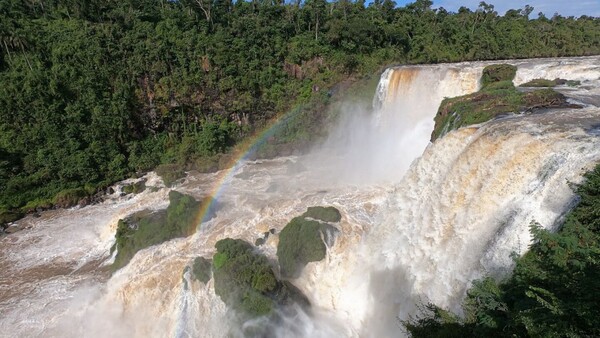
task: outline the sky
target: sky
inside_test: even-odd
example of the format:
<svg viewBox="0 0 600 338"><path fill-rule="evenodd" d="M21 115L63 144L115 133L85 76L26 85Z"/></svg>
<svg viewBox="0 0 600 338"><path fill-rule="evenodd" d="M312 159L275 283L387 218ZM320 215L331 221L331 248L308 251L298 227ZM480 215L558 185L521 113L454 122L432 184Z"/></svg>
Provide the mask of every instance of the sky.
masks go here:
<svg viewBox="0 0 600 338"><path fill-rule="evenodd" d="M523 8L528 4L534 7L532 17L537 17L537 13L542 12L548 17L552 17L557 12L563 16L574 16L578 17L584 15L600 17L600 0L508 0L487 0L486 3L494 5L496 11L503 16L508 9L519 9ZM449 11L456 12L462 6L475 10L478 6L481 0L432 0L434 4L433 8L442 7ZM408 3L415 2L408 0L395 0L398 6L403 6Z"/></svg>

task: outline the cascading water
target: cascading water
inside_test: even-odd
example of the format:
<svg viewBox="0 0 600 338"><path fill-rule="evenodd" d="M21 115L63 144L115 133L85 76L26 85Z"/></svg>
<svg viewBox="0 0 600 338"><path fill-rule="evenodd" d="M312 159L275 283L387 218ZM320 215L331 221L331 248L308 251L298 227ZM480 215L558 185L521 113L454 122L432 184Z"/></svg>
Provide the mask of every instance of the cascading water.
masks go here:
<svg viewBox="0 0 600 338"><path fill-rule="evenodd" d="M330 160L331 156L336 156L337 169L331 171L328 180L337 180L344 184L370 185L376 183L385 183L397 182L408 168L414 159L421 155L427 145L434 126L433 119L443 98L464 95L478 90L482 67L478 65L463 64L458 66L451 65L433 66L413 66L390 68L383 73L377 87L373 102L375 113L356 111L351 106L347 108L337 128L333 130L329 139L314 156L318 158L314 164Z"/></svg>
<svg viewBox="0 0 600 338"><path fill-rule="evenodd" d="M281 230L289 220L315 205L333 205L343 213L338 235L325 260L309 264L294 282L313 303L312 315L298 310L294 318L286 319L272 332L280 337L377 337L402 335L397 318L405 319L415 311L417 303L429 301L456 310L471 280L487 274L504 275L511 269L510 253L523 253L530 243L529 222L535 221L552 230L574 201L568 182L579 183L582 174L600 159L600 110L597 106L600 73L598 57L582 58L508 61L518 66L516 85L537 78L562 78L582 81L581 87L558 89L586 106L582 110L564 109L530 115L515 115L452 132L432 144L428 143L436 110L443 98L477 91L484 62L395 68L384 72L374 103L380 110L374 116L350 110L325 144L309 156L249 162L237 167L220 198L216 217L203 223L196 234L140 250L127 266L111 275L108 268L117 220L144 208L166 208L168 190L150 173L147 185L157 187L134 196L113 196L100 204L88 207L44 212L39 218L28 217L18 223L26 229L0 239L0 336L84 336L89 337L128 336L223 337L232 331L225 305L214 292L212 279L205 285L190 278L188 267L196 256L212 257L215 241L227 237L243 239L251 243L269 229ZM208 194L220 173L191 175L175 189L199 198ZM258 249L271 258L275 256L277 236L272 236Z"/></svg>

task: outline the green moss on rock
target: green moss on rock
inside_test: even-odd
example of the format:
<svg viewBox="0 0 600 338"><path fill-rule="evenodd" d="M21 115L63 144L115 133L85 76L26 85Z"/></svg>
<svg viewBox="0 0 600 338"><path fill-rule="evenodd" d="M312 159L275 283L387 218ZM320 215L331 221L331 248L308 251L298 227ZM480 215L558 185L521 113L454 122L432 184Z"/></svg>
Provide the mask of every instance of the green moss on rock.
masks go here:
<svg viewBox="0 0 600 338"><path fill-rule="evenodd" d="M496 64L485 67L482 74L481 81L482 89L492 83L506 81L512 81L516 75L517 67L512 65L504 64Z"/></svg>
<svg viewBox="0 0 600 338"><path fill-rule="evenodd" d="M25 215L24 214L17 211L13 210L0 209L0 225L1 225L13 222L23 217Z"/></svg>
<svg viewBox="0 0 600 338"><path fill-rule="evenodd" d="M313 210L326 210L329 208L315 209L310 210L301 216L292 219L279 234L279 241L277 249L277 254L279 262L281 275L285 278L298 278L303 268L310 262L320 261L325 258L327 249L325 242L332 237L332 234L338 230L329 224L305 218L308 217L318 219L314 216L321 216L325 215L328 217L322 217L335 221L339 221L341 216L337 210L333 208L335 212L329 210L323 214L317 213Z"/></svg>
<svg viewBox="0 0 600 338"><path fill-rule="evenodd" d="M181 178L185 177L185 171L183 166L176 164L163 164L155 168L156 174L161 177L165 186L170 187Z"/></svg>
<svg viewBox="0 0 600 338"><path fill-rule="evenodd" d="M126 194L137 194L143 192L146 188L146 181L144 180L140 180L140 181L130 184L123 186L123 192Z"/></svg>
<svg viewBox="0 0 600 338"><path fill-rule="evenodd" d="M523 107L527 110L531 110L536 108L559 107L564 105L567 103L564 95L553 90L548 88L522 94L525 106Z"/></svg>
<svg viewBox="0 0 600 338"><path fill-rule="evenodd" d="M242 240L226 238L216 243L217 253L213 256L214 279L215 292L229 308L235 310L238 315L245 319L271 315L274 309L296 303L307 308L310 305L306 297L296 288L291 284L278 280L266 257L254 251L254 246Z"/></svg>
<svg viewBox="0 0 600 338"><path fill-rule="evenodd" d="M75 188L71 189L64 190L58 193L54 196L52 204L56 207L63 208L71 207L76 205L83 199L89 196L93 193L93 188Z"/></svg>
<svg viewBox="0 0 600 338"><path fill-rule="evenodd" d="M565 85L573 87L581 84L580 81L560 79L561 78L557 78L553 80L545 79L534 79L526 83L521 84L519 87L527 87L531 88L536 87L546 87L550 88L555 87L561 85Z"/></svg>
<svg viewBox="0 0 600 338"><path fill-rule="evenodd" d="M558 79L553 80L543 79L534 79L526 83L521 84L519 87L554 87L558 85L557 80L560 80Z"/></svg>
<svg viewBox="0 0 600 338"><path fill-rule="evenodd" d="M201 202L196 201L193 197L172 190L169 194L169 205L166 210L155 211L145 210L134 214L123 220L119 220L116 235L116 241L114 249L117 249L117 254L113 266L114 270L125 266L135 254L138 251L151 246L156 245L175 238L189 236L195 232L197 225L196 216L202 204L211 202L208 199Z"/></svg>
<svg viewBox="0 0 600 338"><path fill-rule="evenodd" d="M545 89L528 92L520 92L514 86L511 80L505 79L511 74L506 70L498 71L503 76L497 75L492 76L484 70L484 78L486 75L489 79L481 82L486 84L481 90L473 94L452 98L446 98L442 102L435 118L435 126L431 138L431 142L455 129L462 127L485 122L503 114L527 111L539 108L551 108L568 106L565 96L551 89ZM504 80L489 83L490 79L504 79Z"/></svg>
<svg viewBox="0 0 600 338"><path fill-rule="evenodd" d="M314 207L309 207L306 212L301 217L308 217L325 222L339 222L341 219L341 214L336 208L332 207L325 207L318 206Z"/></svg>
<svg viewBox="0 0 600 338"><path fill-rule="evenodd" d="M212 261L207 259L203 257L196 257L192 265L192 274L193 278L205 284L209 281L212 275Z"/></svg>
<svg viewBox="0 0 600 338"><path fill-rule="evenodd" d="M0 209L0 233L1 233L7 228L9 223L14 222L18 220L24 216L24 214L20 212L13 210Z"/></svg>

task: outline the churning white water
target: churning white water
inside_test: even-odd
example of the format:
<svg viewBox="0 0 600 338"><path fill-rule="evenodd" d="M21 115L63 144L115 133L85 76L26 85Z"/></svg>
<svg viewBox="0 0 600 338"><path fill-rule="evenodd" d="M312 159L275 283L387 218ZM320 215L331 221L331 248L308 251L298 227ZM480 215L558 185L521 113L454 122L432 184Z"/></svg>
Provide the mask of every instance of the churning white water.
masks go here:
<svg viewBox="0 0 600 338"><path fill-rule="evenodd" d="M430 301L457 311L470 281L486 274L501 276L511 269L511 252L524 253L530 243L529 224L534 220L552 230L572 205L574 196L568 182L579 183L582 174L600 160L600 110L597 106L600 71L598 57L509 61L518 66L516 85L537 78L560 78L583 81L580 87L558 89L586 106L582 109L565 109L530 115L515 115L452 132L432 144L428 144L435 114L442 98L476 91L484 62L428 66L400 67L385 71L376 96L377 114L367 114L349 109L324 145L310 155L244 163L233 172L218 200L216 217L202 224L196 234L142 250L122 269L111 275L107 267L118 219L144 208L166 208L168 191L152 173L146 185L157 187L134 196L113 196L97 206L44 212L39 218L28 217L18 223L26 229L0 239L0 337L43 337L222 337L236 333L229 323L226 307L214 292L212 279L207 285L192 280L185 269L196 256L212 257L215 242L228 236L252 242L270 229L281 230L289 220L315 205L333 205L341 211L340 234L322 262L310 263L293 283L309 297L315 311L309 315L300 311L271 330L279 337L395 337L404 334L397 321L415 313L417 303ZM199 198L209 193L221 174L192 174L175 189ZM270 236L266 244L257 249L274 258L278 236ZM259 320L246 325L267 325Z"/></svg>

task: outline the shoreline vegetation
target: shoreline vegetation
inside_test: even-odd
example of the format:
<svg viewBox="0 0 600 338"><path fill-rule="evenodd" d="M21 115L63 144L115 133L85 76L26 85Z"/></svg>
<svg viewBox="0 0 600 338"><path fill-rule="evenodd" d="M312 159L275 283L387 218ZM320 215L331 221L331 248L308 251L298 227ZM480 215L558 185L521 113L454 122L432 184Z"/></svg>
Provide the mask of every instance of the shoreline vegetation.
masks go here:
<svg viewBox="0 0 600 338"><path fill-rule="evenodd" d="M432 1L419 0L400 8L389 0L370 3L315 0L293 3L280 2L112 1L89 0L65 4L59 1L0 1L0 229L33 211L95 203L112 183L154 170L171 186L189 170L205 172L223 169L243 148L243 142L284 115L282 124L256 152L255 157L271 157L301 152L323 136L341 111L341 102L349 98L368 110L382 65L591 55L600 53L600 17L532 17L532 6L500 13L483 1L475 11L462 7L457 13L432 8ZM516 337L528 336L573 337L600 336L598 297L600 282L600 164L575 188L580 200L557 233L550 233L531 223L534 243L524 256L515 258L514 272L503 281L486 278L474 282L464 301L462 317L432 304L423 305L422 314L401 323L412 337ZM310 312L310 300L288 280L297 278L308 263L325 259L342 215L333 207L313 207L290 221L278 235L272 228L253 244L229 237L216 242L216 252L211 259L196 257L186 269L198 283L214 282L215 292L242 322L262 316L277 324L277 310L294 311L294 303ZM485 67L480 92L442 101L431 141L454 129L490 120L500 115L566 105L565 97L551 88L560 85L579 86L563 79L535 79L522 87L545 89L520 91L512 84L515 68L501 64ZM113 270L124 267L138 251L165 241L193 234L198 225L195 216L201 205L211 204L171 190L166 210L138 212L118 222ZM276 261L271 261L259 251L271 236L279 236ZM124 193L139 193L146 188L143 180L124 187ZM261 328L245 327L245 333L252 336L266 335Z"/></svg>
<svg viewBox="0 0 600 338"><path fill-rule="evenodd" d="M302 3L204 2L189 1L149 2L127 0L116 2L93 0L67 5L58 1L36 2L5 1L0 4L0 206L0 223L2 227L30 212L93 202L113 183L152 170L169 174L168 183L187 170L212 171L227 165L244 140L284 115L284 124L256 151L256 157L270 157L300 152L325 135L328 126L339 113L339 101L350 96L368 109L381 65L591 55L600 53L600 19L591 17L534 17L532 6L497 14L492 5L482 2L476 10L461 8L455 13L432 8L432 1L420 0L400 8L388 0L372 3L313 0Z"/></svg>
<svg viewBox="0 0 600 338"><path fill-rule="evenodd" d="M529 251L523 257L515 257L515 267L511 275L502 281L487 277L473 282L462 305L463 315L459 316L434 304L427 304L422 307L421 314L402 323L413 338L460 337L600 337L598 292L600 283L600 164L585 175L585 181L575 188L580 200L578 204L566 217L559 231L554 233L544 230L534 222L530 227L535 240Z"/></svg>

